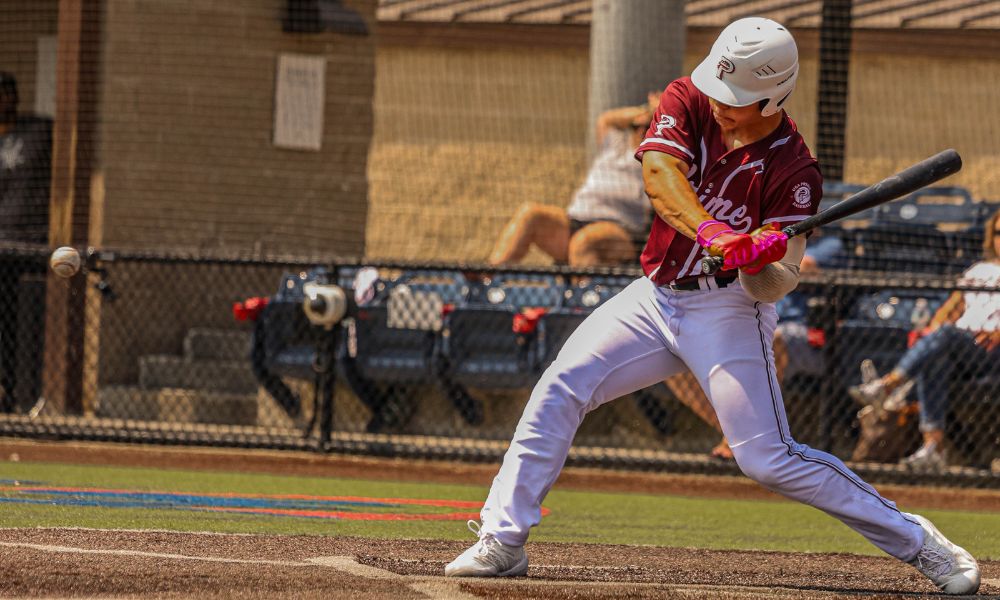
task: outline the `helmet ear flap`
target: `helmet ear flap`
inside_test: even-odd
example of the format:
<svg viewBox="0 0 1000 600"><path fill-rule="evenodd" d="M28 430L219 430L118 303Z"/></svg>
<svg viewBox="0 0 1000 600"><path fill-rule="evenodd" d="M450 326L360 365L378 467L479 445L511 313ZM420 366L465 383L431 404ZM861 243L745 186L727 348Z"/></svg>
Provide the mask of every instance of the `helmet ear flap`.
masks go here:
<svg viewBox="0 0 1000 600"><path fill-rule="evenodd" d="M780 110L785 102L791 95L794 90L794 85L793 89L789 90L781 99L775 102L773 99L765 99L760 101L759 105L762 116L769 116L774 114Z"/></svg>
<svg viewBox="0 0 1000 600"><path fill-rule="evenodd" d="M777 108L781 108L784 103L788 98L791 94L792 92L791 90L775 104Z"/></svg>

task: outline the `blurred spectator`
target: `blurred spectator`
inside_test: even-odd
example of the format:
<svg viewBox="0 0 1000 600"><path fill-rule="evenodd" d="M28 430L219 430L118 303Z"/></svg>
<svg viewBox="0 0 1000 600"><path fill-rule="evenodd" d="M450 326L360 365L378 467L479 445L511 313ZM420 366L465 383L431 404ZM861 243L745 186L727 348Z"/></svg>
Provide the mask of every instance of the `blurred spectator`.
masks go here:
<svg viewBox="0 0 1000 600"><path fill-rule="evenodd" d="M797 374L823 376L825 372L823 349L811 344L808 338L808 328L806 321L808 314L808 295L794 290L775 305L779 318L773 347L777 379L780 383ZM665 383L675 396L698 416L721 432L721 427L712 407L697 381L689 372L669 378ZM800 266L801 274L815 274L833 265L843 249L842 241L837 236L823 236L818 230L810 239ZM713 457L728 460L734 457L725 437L710 451Z"/></svg>
<svg viewBox="0 0 1000 600"><path fill-rule="evenodd" d="M12 243L45 244L48 238L50 173L52 133L51 120L17 113L19 97L16 79L9 73L0 71L0 395L0 412L8 412L14 409L19 354L25 366L21 371L30 370L33 380L38 378L39 343L19 353L17 344L18 327L38 327L39 316L24 314L23 308L41 309L44 304L39 295L44 293L44 282L40 280L46 270L44 261L19 255L13 251ZM24 392L31 403L37 396L37 381L32 381ZM26 276L38 275L30 286L25 286Z"/></svg>
<svg viewBox="0 0 1000 600"><path fill-rule="evenodd" d="M48 240L49 217L50 160L52 139L52 122L48 119L18 113L18 92L16 79L10 74L0 71L0 240L44 244Z"/></svg>
<svg viewBox="0 0 1000 600"><path fill-rule="evenodd" d="M534 203L524 203L503 230L488 260L491 265L521 262L533 243L557 263L580 267L619 264L637 261L648 234L652 206L645 195L641 164L634 159L634 153L644 135L659 100L659 92L648 95L648 104L611 109L601 114L596 122L597 155L582 186L578 188L569 207L564 208Z"/></svg>
<svg viewBox="0 0 1000 600"><path fill-rule="evenodd" d="M945 424L949 401L949 386L956 381L973 377L987 370L995 370L1000 353L1000 293L991 290L1000 289L1000 238L997 234L998 211L986 223L983 247L983 260L972 265L958 281L958 286L983 287L986 291L954 291L936 312L927 326L918 332L919 338L905 353L890 373L850 388L849 393L859 403L888 410L897 410L905 404L905 396L912 386L916 390L920 412L920 428L924 442L915 453L903 459L901 463L915 470L940 471L946 467L949 459L945 447Z"/></svg>

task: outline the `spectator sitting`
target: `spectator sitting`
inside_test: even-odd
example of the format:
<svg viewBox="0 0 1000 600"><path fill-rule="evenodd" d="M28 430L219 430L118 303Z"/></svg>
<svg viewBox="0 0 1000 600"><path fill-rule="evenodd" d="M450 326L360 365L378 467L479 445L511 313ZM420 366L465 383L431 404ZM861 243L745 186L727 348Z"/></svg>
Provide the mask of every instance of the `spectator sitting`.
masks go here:
<svg viewBox="0 0 1000 600"><path fill-rule="evenodd" d="M948 457L945 450L945 422L949 399L949 386L956 378L974 376L986 365L996 365L1000 354L1000 294L988 291L954 291L936 312L920 338L905 353L890 373L849 389L851 396L860 403L881 408L892 408L903 404L903 398L910 387L915 387L920 411L920 428L923 439L922 446L913 454L903 459L901 463L915 470L940 471L948 465ZM983 260L972 265L957 282L960 286L1000 288L1000 237L997 230L1000 211L987 221L983 246Z"/></svg>
<svg viewBox="0 0 1000 600"><path fill-rule="evenodd" d="M797 374L823 376L825 372L823 350L809 343L806 319L808 312L808 295L801 292L792 292L775 305L779 318L773 345L777 380L781 382ZM713 409L700 386L689 372L666 379L666 384L676 398L702 419L721 432L721 427ZM823 236L818 230L810 239L800 266L801 274L814 274L833 265L843 249L843 242L836 236ZM710 451L713 457L728 460L734 457L725 437Z"/></svg>
<svg viewBox="0 0 1000 600"><path fill-rule="evenodd" d="M577 190L568 209L535 203L524 203L505 227L487 261L493 265L521 262L533 243L557 263L580 267L636 262L649 230L651 206L645 194L641 166L634 158L634 152L642 140L659 100L659 93L648 95L648 104L608 110L601 114L596 123L596 137L599 149L584 183Z"/></svg>

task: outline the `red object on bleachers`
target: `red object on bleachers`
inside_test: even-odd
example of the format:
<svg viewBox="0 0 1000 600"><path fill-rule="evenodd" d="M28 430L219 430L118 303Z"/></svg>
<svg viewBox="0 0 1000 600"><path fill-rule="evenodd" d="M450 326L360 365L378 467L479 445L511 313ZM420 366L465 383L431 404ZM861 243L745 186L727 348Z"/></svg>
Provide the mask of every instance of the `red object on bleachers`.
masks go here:
<svg viewBox="0 0 1000 600"><path fill-rule="evenodd" d="M234 317L237 321L256 321L262 311L267 305L269 301L269 297L251 297L242 302L238 302L234 303L232 308Z"/></svg>
<svg viewBox="0 0 1000 600"><path fill-rule="evenodd" d="M512 326L513 332L520 334L531 334L536 330L539 319L548 311L544 308L524 308L522 311L514 315Z"/></svg>

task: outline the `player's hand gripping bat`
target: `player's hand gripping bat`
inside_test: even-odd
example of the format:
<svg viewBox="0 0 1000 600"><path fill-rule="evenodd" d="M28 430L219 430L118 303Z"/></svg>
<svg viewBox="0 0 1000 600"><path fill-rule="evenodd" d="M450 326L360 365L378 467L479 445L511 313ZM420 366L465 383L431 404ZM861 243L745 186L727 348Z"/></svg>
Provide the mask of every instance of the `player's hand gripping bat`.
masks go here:
<svg viewBox="0 0 1000 600"><path fill-rule="evenodd" d="M962 165L961 157L954 149L948 149L911 166L841 201L829 208L813 216L784 228L781 231L790 238L810 231L819 227L896 199L944 178L959 171ZM723 257L712 255L702 259L701 263L703 274L713 274L723 265Z"/></svg>

